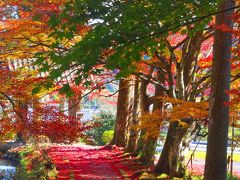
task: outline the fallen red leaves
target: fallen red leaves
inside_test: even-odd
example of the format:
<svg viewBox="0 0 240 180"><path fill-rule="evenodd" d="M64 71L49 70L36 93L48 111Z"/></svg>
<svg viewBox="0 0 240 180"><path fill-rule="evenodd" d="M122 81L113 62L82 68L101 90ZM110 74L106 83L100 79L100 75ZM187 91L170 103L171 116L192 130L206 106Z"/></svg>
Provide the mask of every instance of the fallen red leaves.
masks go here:
<svg viewBox="0 0 240 180"><path fill-rule="evenodd" d="M118 147L112 146L103 147L83 146L55 146L50 148L49 156L50 156L58 171L58 179L62 180L67 179L83 180L94 179L104 179L102 180L111 179L123 179L123 176L133 177L130 179L137 179L132 176L134 176L135 173L143 168L141 165L137 164L131 156L124 154L122 149Z"/></svg>
<svg viewBox="0 0 240 180"><path fill-rule="evenodd" d="M138 179L138 176L142 173L138 173L145 168L133 157L128 154L124 154L123 149L116 146L112 146L98 147L84 145L78 146L68 145L70 146L52 146L49 150L49 156L54 164L55 164L58 171L58 180L67 180L71 179L78 180L83 180L100 179L104 180L109 179L124 179L125 176L131 179ZM194 175L200 176L203 175L204 169L204 165L200 164L194 164L188 167L189 172ZM240 172L234 172L234 176L240 177Z"/></svg>

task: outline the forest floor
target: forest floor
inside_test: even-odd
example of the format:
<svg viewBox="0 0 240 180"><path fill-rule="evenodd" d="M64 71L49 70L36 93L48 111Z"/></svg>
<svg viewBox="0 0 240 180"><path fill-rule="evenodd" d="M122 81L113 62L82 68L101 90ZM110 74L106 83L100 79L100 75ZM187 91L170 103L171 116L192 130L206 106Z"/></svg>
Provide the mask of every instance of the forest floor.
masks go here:
<svg viewBox="0 0 240 180"><path fill-rule="evenodd" d="M95 179L99 180L118 179L136 179L135 175L136 171L143 169L143 166L142 166L132 159L132 157L126 154L120 149L114 146L98 147L82 145L80 146L53 146L50 150L49 155L56 167L58 171L58 180L65 180L69 179L76 180L90 180Z"/></svg>

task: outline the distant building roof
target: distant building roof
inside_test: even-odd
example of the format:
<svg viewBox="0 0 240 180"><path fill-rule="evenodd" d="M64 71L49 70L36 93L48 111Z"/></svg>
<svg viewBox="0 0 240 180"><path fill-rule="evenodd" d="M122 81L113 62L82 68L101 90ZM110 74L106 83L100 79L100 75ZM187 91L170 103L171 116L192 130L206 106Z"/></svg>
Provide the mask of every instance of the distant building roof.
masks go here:
<svg viewBox="0 0 240 180"><path fill-rule="evenodd" d="M81 121L88 121L93 119L93 117L97 115L98 113L99 115L99 110L91 109L81 109L81 111L83 114L82 119L81 117Z"/></svg>

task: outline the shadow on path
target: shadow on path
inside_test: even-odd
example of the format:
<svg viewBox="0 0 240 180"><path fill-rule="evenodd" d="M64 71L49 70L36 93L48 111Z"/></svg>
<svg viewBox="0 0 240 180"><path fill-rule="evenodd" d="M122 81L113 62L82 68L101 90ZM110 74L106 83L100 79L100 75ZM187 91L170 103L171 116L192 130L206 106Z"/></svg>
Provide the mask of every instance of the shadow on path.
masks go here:
<svg viewBox="0 0 240 180"><path fill-rule="evenodd" d="M103 180L124 179L119 170L119 167L116 166L116 164L123 160L119 158L119 155L123 154L123 152L119 150L109 150L105 148L101 147L85 146L55 146L50 148L49 156L50 156L53 162L56 166L58 171L58 179L61 180L67 179L78 180L93 180L91 179Z"/></svg>

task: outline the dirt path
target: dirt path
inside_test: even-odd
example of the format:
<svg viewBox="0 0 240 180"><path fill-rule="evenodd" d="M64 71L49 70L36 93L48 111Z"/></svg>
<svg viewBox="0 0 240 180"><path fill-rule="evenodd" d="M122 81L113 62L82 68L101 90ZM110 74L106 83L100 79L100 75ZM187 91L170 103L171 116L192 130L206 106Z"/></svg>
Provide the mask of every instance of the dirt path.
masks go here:
<svg viewBox="0 0 240 180"><path fill-rule="evenodd" d="M49 153L50 156L56 166L58 171L59 171L58 175L58 179L61 180L71 179L74 180L90 180L95 179L99 180L118 179L124 179L116 165L119 161L117 155L122 152L115 149L115 151L104 148L96 148L92 146L55 146L57 147L52 147Z"/></svg>

